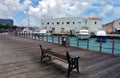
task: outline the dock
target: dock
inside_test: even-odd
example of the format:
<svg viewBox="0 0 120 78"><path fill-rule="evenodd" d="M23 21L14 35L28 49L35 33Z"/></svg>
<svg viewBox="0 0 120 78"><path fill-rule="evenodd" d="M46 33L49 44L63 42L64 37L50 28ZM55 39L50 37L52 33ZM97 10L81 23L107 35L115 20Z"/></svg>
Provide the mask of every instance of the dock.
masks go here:
<svg viewBox="0 0 120 78"><path fill-rule="evenodd" d="M107 38L118 39L120 39L120 34L107 34Z"/></svg>
<svg viewBox="0 0 120 78"><path fill-rule="evenodd" d="M71 78L120 78L120 57L115 56L108 54L104 54L99 52L91 51L73 47L65 47L61 45L45 42L43 41L30 39L13 36L7 35L0 35L0 78L66 78L67 70L67 64L58 60L53 58L53 60L45 62L46 63L40 63L40 56L41 52L39 46L37 45L41 44L45 48L57 49L55 50L59 52L64 52L68 51L70 54L71 55L76 55L80 57L79 62L79 66L80 74L76 73L76 71L73 71L70 77Z"/></svg>

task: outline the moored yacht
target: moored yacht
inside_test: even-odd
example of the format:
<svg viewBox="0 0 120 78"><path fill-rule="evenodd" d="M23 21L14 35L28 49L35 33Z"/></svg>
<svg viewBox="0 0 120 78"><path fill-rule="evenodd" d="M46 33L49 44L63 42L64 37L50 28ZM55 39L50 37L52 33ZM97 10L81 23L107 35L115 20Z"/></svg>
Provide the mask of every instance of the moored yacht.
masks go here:
<svg viewBox="0 0 120 78"><path fill-rule="evenodd" d="M82 31L81 29L77 35L77 38L83 40L89 39L91 36L89 32L90 31L86 29L82 29Z"/></svg>
<svg viewBox="0 0 120 78"><path fill-rule="evenodd" d="M33 32L35 33L33 34L41 35L39 34L50 35L50 33L47 33L49 32L45 29L42 29L38 31Z"/></svg>
<svg viewBox="0 0 120 78"><path fill-rule="evenodd" d="M99 31L98 31L96 35L98 43L101 39L103 41L101 42L106 42L106 32L103 30Z"/></svg>

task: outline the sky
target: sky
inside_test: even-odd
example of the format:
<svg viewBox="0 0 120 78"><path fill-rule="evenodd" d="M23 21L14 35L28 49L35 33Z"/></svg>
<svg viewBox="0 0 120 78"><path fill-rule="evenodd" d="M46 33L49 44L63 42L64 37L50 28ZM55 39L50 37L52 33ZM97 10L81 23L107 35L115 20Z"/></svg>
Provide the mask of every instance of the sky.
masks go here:
<svg viewBox="0 0 120 78"><path fill-rule="evenodd" d="M1 6L0 13L0 18L7 19L13 19L14 21L14 25L21 26L28 26L28 25L33 27L37 26L41 26L41 19L48 18L53 18L70 17L81 17L85 18L92 17L102 18L103 25L104 24L105 24L113 21L120 18L120 0L0 0L0 8ZM29 20L29 24L28 22Z"/></svg>

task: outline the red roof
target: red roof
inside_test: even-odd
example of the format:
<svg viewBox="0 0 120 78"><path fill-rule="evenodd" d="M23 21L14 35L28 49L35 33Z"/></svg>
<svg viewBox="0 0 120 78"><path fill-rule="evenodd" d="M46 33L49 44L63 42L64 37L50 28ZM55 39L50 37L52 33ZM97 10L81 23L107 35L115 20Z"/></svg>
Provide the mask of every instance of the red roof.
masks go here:
<svg viewBox="0 0 120 78"><path fill-rule="evenodd" d="M86 18L89 20L103 20L100 18Z"/></svg>

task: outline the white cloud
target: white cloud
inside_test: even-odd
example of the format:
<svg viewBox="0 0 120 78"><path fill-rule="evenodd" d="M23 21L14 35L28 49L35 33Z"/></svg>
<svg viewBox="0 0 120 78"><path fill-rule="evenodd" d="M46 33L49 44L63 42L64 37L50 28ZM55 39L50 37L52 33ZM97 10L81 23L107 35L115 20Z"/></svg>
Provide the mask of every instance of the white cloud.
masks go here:
<svg viewBox="0 0 120 78"><path fill-rule="evenodd" d="M27 14L27 8L29 5L29 15L31 20L33 24L37 24L36 23L35 21L41 18L52 17L81 17L86 16L84 17L90 16L97 17L95 16L105 17L109 17L109 15L114 15L112 14L119 16L120 14L120 10L119 12L120 6L113 6L115 5L119 5L120 3L120 1L118 0L24 0L23 3L20 3L20 0L0 0L0 8L1 6L0 14L0 18L13 18L13 16L17 14L19 12L25 12L23 13ZM22 21L27 21L27 17ZM86 14L88 15L85 15L87 11L88 12L90 12ZM36 4L37 2L38 4L37 6ZM88 10L93 9L90 11ZM96 10L97 12L97 13L95 12ZM34 4L35 3L35 6Z"/></svg>
<svg viewBox="0 0 120 78"><path fill-rule="evenodd" d="M19 0L0 0L0 8L1 6L0 13L0 18L12 18L16 13L24 10L24 8L25 10L28 5L29 3L30 5L30 0L25 0L23 4L21 4L20 5Z"/></svg>
<svg viewBox="0 0 120 78"><path fill-rule="evenodd" d="M103 17L111 15L113 12L112 12L114 8L112 5L106 5L101 11L100 15Z"/></svg>
<svg viewBox="0 0 120 78"><path fill-rule="evenodd" d="M36 15L39 17L44 17L42 16L47 17L58 17L73 16L79 16L86 12L86 10L90 8L92 5L92 3L96 0L88 0L90 1L86 0L80 0L82 1L78 0L44 0L40 1L38 6L34 8L34 7L31 6L30 11L30 15L34 17L36 17ZM37 11L37 12L34 11L38 10ZM36 10L33 10L34 9Z"/></svg>
<svg viewBox="0 0 120 78"><path fill-rule="evenodd" d="M29 26L27 25L31 26L29 27L40 26L40 22L39 18L37 22L36 19L37 18L29 17L30 18L27 17L21 21L21 26ZM39 26L38 24L39 22Z"/></svg>

